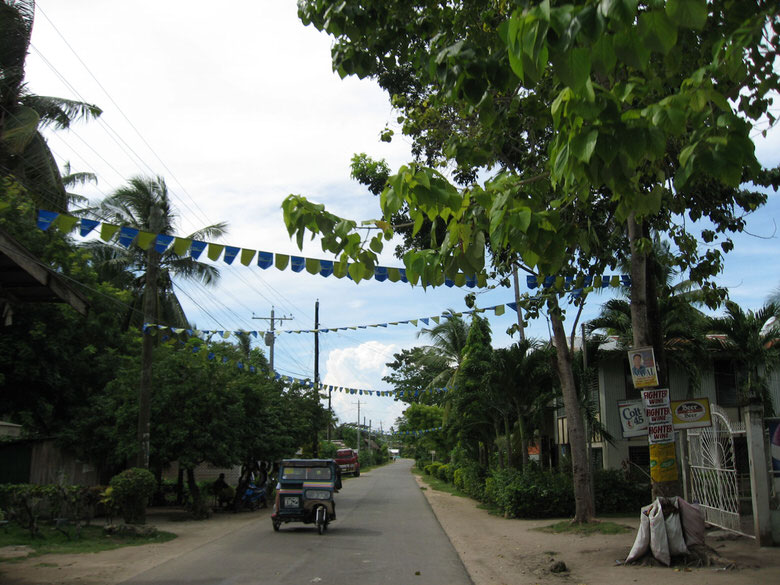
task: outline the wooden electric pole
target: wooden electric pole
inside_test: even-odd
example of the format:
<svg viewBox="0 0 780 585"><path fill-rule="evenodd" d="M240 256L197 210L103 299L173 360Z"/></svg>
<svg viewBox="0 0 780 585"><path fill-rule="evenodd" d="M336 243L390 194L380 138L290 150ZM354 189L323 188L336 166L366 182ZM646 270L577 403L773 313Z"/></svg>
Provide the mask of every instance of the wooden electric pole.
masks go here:
<svg viewBox="0 0 780 585"><path fill-rule="evenodd" d="M271 373L274 373L274 358L275 328L275 321L293 320L295 318L284 316L275 319L274 308L272 305L270 317L258 317L253 314L251 319L270 320L270 331L265 333L264 342L269 348L269 358Z"/></svg>

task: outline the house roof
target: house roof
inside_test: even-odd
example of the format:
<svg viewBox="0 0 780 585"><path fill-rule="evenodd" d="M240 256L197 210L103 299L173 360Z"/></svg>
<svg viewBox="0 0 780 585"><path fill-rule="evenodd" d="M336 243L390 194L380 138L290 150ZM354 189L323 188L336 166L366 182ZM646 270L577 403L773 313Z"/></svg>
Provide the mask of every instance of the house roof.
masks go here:
<svg viewBox="0 0 780 585"><path fill-rule="evenodd" d="M65 302L82 315L87 316L88 303L85 297L66 283L64 279L54 271L46 266L34 255L8 234L0 228L0 300L15 302Z"/></svg>

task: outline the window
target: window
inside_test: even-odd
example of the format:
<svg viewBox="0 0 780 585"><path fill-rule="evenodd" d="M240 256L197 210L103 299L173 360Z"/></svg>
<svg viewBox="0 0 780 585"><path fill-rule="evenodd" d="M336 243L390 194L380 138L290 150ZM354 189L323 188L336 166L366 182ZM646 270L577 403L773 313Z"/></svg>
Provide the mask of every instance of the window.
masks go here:
<svg viewBox="0 0 780 585"><path fill-rule="evenodd" d="M732 361L721 359L717 359L713 361L716 396L717 404L724 407L733 407L738 405L737 383L735 369Z"/></svg>
<svg viewBox="0 0 780 585"><path fill-rule="evenodd" d="M649 445L642 445L640 446L629 446L629 461L634 464L649 471L650 463Z"/></svg>

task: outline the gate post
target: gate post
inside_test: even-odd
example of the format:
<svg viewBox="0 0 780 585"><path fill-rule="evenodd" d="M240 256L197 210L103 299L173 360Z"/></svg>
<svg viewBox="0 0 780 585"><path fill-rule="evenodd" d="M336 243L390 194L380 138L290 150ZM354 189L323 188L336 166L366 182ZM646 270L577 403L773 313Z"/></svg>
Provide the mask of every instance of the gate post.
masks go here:
<svg viewBox="0 0 780 585"><path fill-rule="evenodd" d="M751 403L744 409L749 460L755 537L759 546L773 546L773 539L771 529L771 520L769 504L769 474L763 424L763 405Z"/></svg>

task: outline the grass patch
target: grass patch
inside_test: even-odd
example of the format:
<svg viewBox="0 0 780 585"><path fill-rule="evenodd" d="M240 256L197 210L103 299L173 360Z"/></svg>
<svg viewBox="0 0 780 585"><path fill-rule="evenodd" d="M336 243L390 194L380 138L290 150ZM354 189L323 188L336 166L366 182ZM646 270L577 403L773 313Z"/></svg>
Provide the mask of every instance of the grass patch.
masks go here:
<svg viewBox="0 0 780 585"><path fill-rule="evenodd" d="M564 520L548 526L537 528L540 531L559 534L560 533L570 533L582 535L599 534L621 534L635 531L633 529L625 525L607 521L608 522L598 521L585 524L574 524L568 521Z"/></svg>
<svg viewBox="0 0 780 585"><path fill-rule="evenodd" d="M481 502L477 504L477 508L483 510L487 511L490 515L500 517L504 517L503 511L497 505L490 503L485 503Z"/></svg>
<svg viewBox="0 0 780 585"><path fill-rule="evenodd" d="M76 538L74 528L70 540L62 533L49 526L41 526L39 535L34 538L30 535L29 531L14 524L9 524L6 531L0 531L0 548L8 546L28 546L34 550L27 558L53 553L66 554L92 553L124 547L167 542L175 538L175 534L158 530L156 535L149 537L139 537L108 535L104 535L102 526L87 526L82 528L80 537ZM6 559L5 562L22 559Z"/></svg>
<svg viewBox="0 0 780 585"><path fill-rule="evenodd" d="M428 485L431 489L451 494L460 497L469 497L453 485L430 475L426 475L423 471L413 467L412 472L422 478Z"/></svg>

